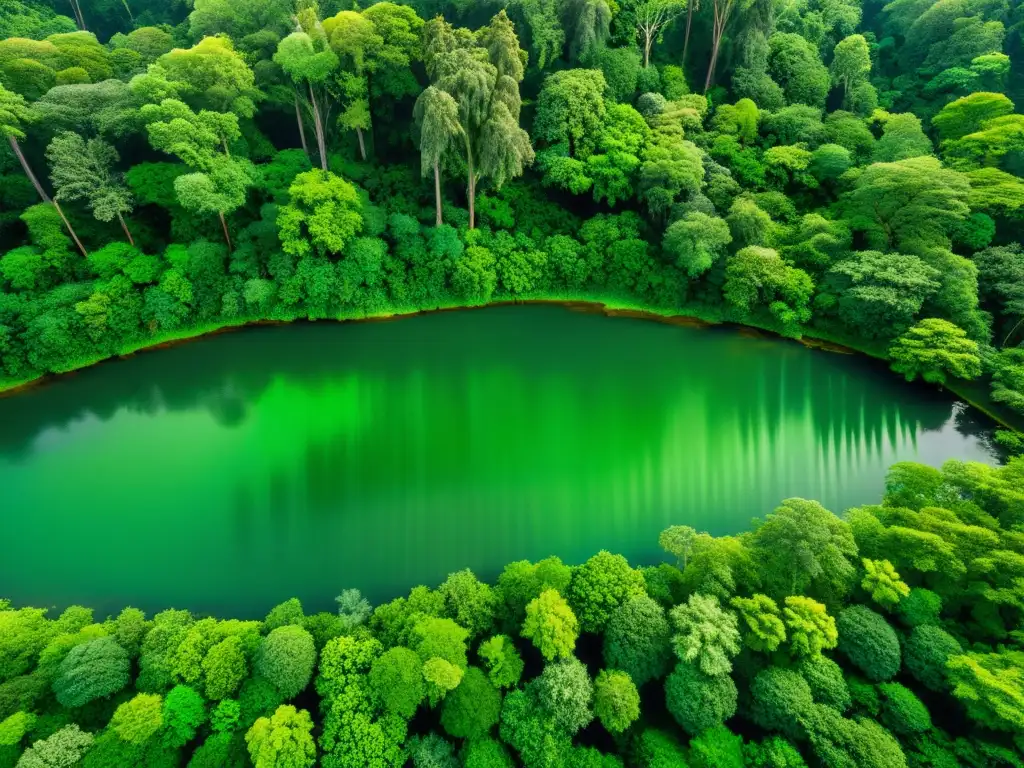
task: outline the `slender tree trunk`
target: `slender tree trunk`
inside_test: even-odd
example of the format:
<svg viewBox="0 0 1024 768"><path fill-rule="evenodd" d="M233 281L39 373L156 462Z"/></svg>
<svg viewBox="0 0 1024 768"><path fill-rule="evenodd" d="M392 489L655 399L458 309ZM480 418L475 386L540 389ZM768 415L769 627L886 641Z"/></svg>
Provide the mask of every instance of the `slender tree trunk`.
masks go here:
<svg viewBox="0 0 1024 768"><path fill-rule="evenodd" d="M688 44L690 38L691 26L695 0L688 0L687 20L685 29L684 44L682 55L682 63L684 71L687 58Z"/></svg>
<svg viewBox="0 0 1024 768"><path fill-rule="evenodd" d="M233 250L232 242L231 241L223 212L218 212L219 218L222 225L224 235L228 246L229 252Z"/></svg>
<svg viewBox="0 0 1024 768"><path fill-rule="evenodd" d="M468 135L466 135L467 166L469 218L469 229L475 229L475 171L473 159L472 146Z"/></svg>
<svg viewBox="0 0 1024 768"><path fill-rule="evenodd" d="M1024 318L1022 318L1010 331L1006 336L1003 341L1001 345L1004 349L1008 341L1021 325L1024 324Z"/></svg>
<svg viewBox="0 0 1024 768"><path fill-rule="evenodd" d="M23 170L42 200L53 205L59 214L69 233L84 257L88 255L76 233L60 207L45 191L29 165L17 141L13 136L8 136L9 143Z"/></svg>
<svg viewBox="0 0 1024 768"><path fill-rule="evenodd" d="M434 162L434 178L436 209L436 226L440 226L443 224L442 209L441 188L439 166L439 162Z"/></svg>
<svg viewBox="0 0 1024 768"><path fill-rule="evenodd" d="M646 31L644 33L644 60L643 67L648 69L650 53L653 43L653 33Z"/></svg>
<svg viewBox="0 0 1024 768"><path fill-rule="evenodd" d="M228 144L225 136L225 138L222 138L222 144L225 154L229 157L231 156Z"/></svg>
<svg viewBox="0 0 1024 768"><path fill-rule="evenodd" d="M356 130L360 152L361 158L365 163L367 157L366 152L364 137L362 129L357 127Z"/></svg>
<svg viewBox="0 0 1024 768"><path fill-rule="evenodd" d="M720 49L721 43L731 10L733 0L713 0L713 43L710 61L704 89L705 94L713 81Z"/></svg>
<svg viewBox="0 0 1024 768"><path fill-rule="evenodd" d="M308 83L310 96L314 114L314 124L316 135L322 170L326 171L328 170L326 153L324 131L319 108L311 83Z"/></svg>
<svg viewBox="0 0 1024 768"><path fill-rule="evenodd" d="M302 148L305 153L309 156L309 151L306 139L302 117L300 107L298 92L296 91L294 95L295 97L295 109L297 122Z"/></svg>
<svg viewBox="0 0 1024 768"><path fill-rule="evenodd" d="M69 0L75 16L76 22L82 31L86 31L86 27L78 0Z"/></svg>
<svg viewBox="0 0 1024 768"><path fill-rule="evenodd" d="M124 232L130 244L134 247L135 243L131 234L122 215L118 212L117 217Z"/></svg>
<svg viewBox="0 0 1024 768"><path fill-rule="evenodd" d="M51 201L57 211L71 236L80 251L84 257L88 258L88 253L79 239L76 233L56 200Z"/></svg>
<svg viewBox="0 0 1024 768"><path fill-rule="evenodd" d="M49 196L45 191L36 177L23 154L17 141L13 136L9 136L8 139L13 152L18 159L26 175L43 201L48 203L52 202Z"/></svg>

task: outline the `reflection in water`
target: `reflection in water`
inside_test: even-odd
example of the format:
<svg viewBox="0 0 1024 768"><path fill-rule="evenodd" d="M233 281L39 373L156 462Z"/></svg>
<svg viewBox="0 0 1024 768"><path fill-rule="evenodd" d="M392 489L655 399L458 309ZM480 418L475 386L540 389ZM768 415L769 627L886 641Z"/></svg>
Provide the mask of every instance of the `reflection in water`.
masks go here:
<svg viewBox="0 0 1024 768"><path fill-rule="evenodd" d="M835 511L877 499L887 465L910 458L937 464L950 457L994 461L984 420L930 389L907 386L868 361L807 350L790 342L747 339L735 334L573 314L550 307L508 307L368 325L323 324L247 331L92 369L68 380L0 402L0 537L8 549L0 560L0 594L37 605L84 602L110 611L128 602L150 609L172 606L257 616L292 594L318 609L342 588L356 586L378 601L418 583L436 583L449 571L467 566L490 578L508 561L556 554L576 562L605 547L639 562L657 559L656 533L668 524L685 523L717 534L737 532L788 496L816 497Z"/></svg>

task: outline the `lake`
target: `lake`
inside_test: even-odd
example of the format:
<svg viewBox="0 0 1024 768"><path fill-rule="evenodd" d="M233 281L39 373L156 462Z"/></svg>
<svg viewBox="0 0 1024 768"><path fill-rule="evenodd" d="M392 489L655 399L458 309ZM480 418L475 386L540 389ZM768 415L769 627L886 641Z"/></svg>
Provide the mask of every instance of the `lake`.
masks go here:
<svg viewBox="0 0 1024 768"><path fill-rule="evenodd" d="M375 323L314 323L248 329L100 365L0 401L0 595L21 604L61 607L78 602L105 614L129 604L151 611L174 607L241 617L261 617L278 601L297 595L309 612L333 607L333 595L356 586L377 603L418 584L434 585L465 566L492 579L508 561L557 555L574 564L605 547L639 564L661 561L657 533L673 523L719 534L739 533L787 497L817 498L835 512L880 499L887 466L906 459L937 465L950 458L996 462L988 419L934 388L907 384L874 360L813 350L788 340L752 338L733 329L699 329L575 312L554 306L506 306Z"/></svg>

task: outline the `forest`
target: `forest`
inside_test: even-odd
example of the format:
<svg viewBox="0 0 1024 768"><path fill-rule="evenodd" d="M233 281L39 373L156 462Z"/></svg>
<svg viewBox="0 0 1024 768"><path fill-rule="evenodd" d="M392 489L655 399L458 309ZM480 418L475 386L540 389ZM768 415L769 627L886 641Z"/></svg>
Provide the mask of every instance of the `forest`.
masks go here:
<svg viewBox="0 0 1024 768"><path fill-rule="evenodd" d="M1024 168L1024 3L1011 0L413 0L405 4L323 0L0 0L0 353L0 390L165 342L251 322L354 319L517 300L592 301L664 315L686 315L832 342L887 360L899 375L953 388L970 387L1001 412L1024 414ZM901 462L890 469L881 503L834 514L816 502L792 497L740 535L717 537L677 524L658 538L671 563L636 567L606 550L581 563L514 561L489 584L466 569L374 608L355 588L340 591L336 611L307 614L293 598L257 621L128 608L106 619L79 605L57 612L0 601L0 768L308 768L801 768L1024 768L1024 457L1000 467L951 460L940 469ZM996 437L1009 451L1024 452L1024 435L1003 429Z"/></svg>
<svg viewBox="0 0 1024 768"><path fill-rule="evenodd" d="M417 0L357 7L352 0L120 0L0 0L0 225L0 389L170 340L249 322L356 318L513 300L594 300L613 306L748 324L790 336L830 340L888 360L899 374L969 391L1002 414L1024 413L1024 117L1015 111L1024 91L1023 5L1007 0L688 0ZM998 437L1011 451L1024 448L1021 435L1005 429Z"/></svg>
<svg viewBox="0 0 1024 768"><path fill-rule="evenodd" d="M463 569L433 589L423 586L374 608L353 588L340 592L336 610L307 615L296 598L273 607L262 621L195 616L185 610L164 610L151 618L135 607L100 621L86 607L72 606L53 618L45 610L0 603L0 765L4 768L174 768L307 768L316 764L329 768L672 768L1020 768L1024 757L1024 457L1000 467L952 460L939 469L908 462L890 467L881 504L850 509L840 518L814 501L789 498L740 536L714 537L679 524L665 529L657 540L671 562L637 568L606 550L573 567L556 558L509 563L491 585Z"/></svg>

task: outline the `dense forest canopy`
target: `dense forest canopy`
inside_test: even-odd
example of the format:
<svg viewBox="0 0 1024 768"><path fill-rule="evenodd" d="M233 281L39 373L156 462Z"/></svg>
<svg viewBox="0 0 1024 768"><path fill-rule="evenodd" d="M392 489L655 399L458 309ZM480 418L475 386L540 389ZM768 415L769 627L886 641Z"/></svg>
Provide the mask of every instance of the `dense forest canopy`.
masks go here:
<svg viewBox="0 0 1024 768"><path fill-rule="evenodd" d="M1024 119L1015 106L1024 98L1023 6L1014 0L894 0L887 4L839 0L416 0L408 4L294 0L0 0L0 250L0 386L8 386L165 340L257 319L344 318L528 298L588 298L661 312L748 323L790 335L824 337L888 359L905 377L970 386L1006 414L1024 411ZM1007 430L1000 437L1009 448L1024 449L1022 438Z"/></svg>
<svg viewBox="0 0 1024 768"><path fill-rule="evenodd" d="M57 615L0 601L0 767L5 768L310 768L513 768L1014 768L1024 763L1024 457L999 468L953 460L939 469L904 462L890 468L882 504L850 509L840 518L814 501L789 498L741 536L716 538L679 524L662 531L658 541L672 562L640 569L606 550L573 567L556 558L509 563L491 585L464 569L433 589L422 586L374 608L353 588L338 595L337 610L307 615L295 598L272 608L263 620L216 619L168 609L151 617L134 607L101 621L86 607L72 606Z"/></svg>

